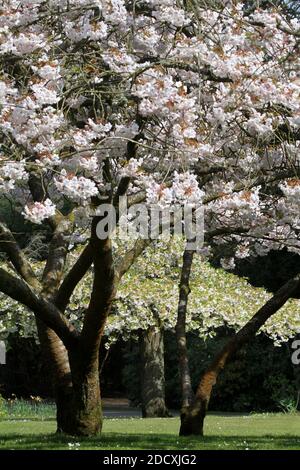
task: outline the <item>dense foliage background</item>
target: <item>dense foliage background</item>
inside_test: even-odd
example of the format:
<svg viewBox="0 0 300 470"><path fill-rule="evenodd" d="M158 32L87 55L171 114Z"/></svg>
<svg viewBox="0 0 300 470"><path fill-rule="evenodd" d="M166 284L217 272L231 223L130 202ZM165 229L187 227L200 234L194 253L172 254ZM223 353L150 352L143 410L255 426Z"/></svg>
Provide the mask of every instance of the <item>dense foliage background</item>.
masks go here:
<svg viewBox="0 0 300 470"><path fill-rule="evenodd" d="M295 407L299 388L299 377L290 360L291 354L288 342L277 348L266 335L259 334L251 344L241 350L233 361L223 372L214 390L211 403L211 410L220 411L287 411ZM47 398L52 397L52 390L47 369L43 366L39 347L32 338L23 338L14 333L10 338L11 349L7 353L7 366L0 366L0 381L3 395L8 397L14 394L20 397L28 398L37 395ZM102 389L104 397L120 396L129 398L133 405L140 405L140 392L139 341L126 341L120 340L114 344L106 358L102 371ZM196 386L199 378L214 355L225 342L232 331L225 328L220 328L216 337L203 340L193 333L188 333L189 355L193 385ZM165 332L165 362L166 384L166 401L169 407L175 409L180 407L180 389L175 336L172 332ZM102 359L105 355L102 350Z"/></svg>

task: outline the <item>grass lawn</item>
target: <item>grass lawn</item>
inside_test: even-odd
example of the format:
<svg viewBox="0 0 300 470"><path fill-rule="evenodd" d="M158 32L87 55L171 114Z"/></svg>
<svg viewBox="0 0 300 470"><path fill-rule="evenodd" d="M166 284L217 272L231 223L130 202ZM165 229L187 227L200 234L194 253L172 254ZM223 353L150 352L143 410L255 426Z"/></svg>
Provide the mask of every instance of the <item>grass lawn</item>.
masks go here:
<svg viewBox="0 0 300 470"><path fill-rule="evenodd" d="M178 438L179 418L149 419L105 419L102 437L83 438L55 435L55 420L47 416L42 419L40 416L23 418L10 416L0 421L0 449L96 449L100 450L115 449L175 449L179 450L208 449L235 449L240 450L251 449L279 449L283 450L300 449L300 414L279 414L256 414L245 416L218 415L214 414L209 415L206 420L205 431L206 436L202 438Z"/></svg>

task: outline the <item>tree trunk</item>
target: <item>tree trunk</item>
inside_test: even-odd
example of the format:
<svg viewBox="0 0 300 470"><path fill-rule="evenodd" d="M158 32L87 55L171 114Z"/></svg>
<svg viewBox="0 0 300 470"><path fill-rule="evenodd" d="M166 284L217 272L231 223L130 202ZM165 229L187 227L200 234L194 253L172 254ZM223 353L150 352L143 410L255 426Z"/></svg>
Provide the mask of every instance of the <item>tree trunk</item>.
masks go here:
<svg viewBox="0 0 300 470"><path fill-rule="evenodd" d="M100 391L99 368L98 359L95 359L91 365L87 365L83 360L80 351L70 353L70 360L72 373L73 387L73 398L72 403L73 415L72 417L71 428L68 432L75 435L82 436L90 436L99 434L102 429L102 411Z"/></svg>
<svg viewBox="0 0 300 470"><path fill-rule="evenodd" d="M77 351L71 353L71 369L68 353L62 342L55 333L38 319L37 323L39 336L42 348L50 373L53 378L53 382L57 413L57 432L62 432L73 435L96 435L101 431L102 425L102 417L100 391L98 363L96 359L92 365L87 367L83 364L82 355Z"/></svg>
<svg viewBox="0 0 300 470"><path fill-rule="evenodd" d="M182 412L181 419L180 435L203 435L203 425L213 386L215 385L219 374L225 366L232 358L236 352L254 336L263 324L285 304L288 299L299 292L300 286L299 276L289 281L280 288L271 299L266 302L266 303L238 333L233 336L223 348L215 357L201 379L193 403Z"/></svg>
<svg viewBox="0 0 300 470"><path fill-rule="evenodd" d="M57 413L57 432L64 432L68 433L70 430L70 424L73 420L72 400L73 396L72 381L68 353L62 342L53 330L49 328L41 321L37 319L36 320L39 338L46 365L49 369L49 373L53 380L53 388L55 397Z"/></svg>
<svg viewBox="0 0 300 470"><path fill-rule="evenodd" d="M189 283L190 274L193 260L194 251L185 249L183 256L183 262L179 290L179 298L177 319L176 326L176 334L178 354L180 379L181 384L182 410L183 410L191 404L194 396L192 388L188 356L186 333L186 317L188 298L190 292Z"/></svg>
<svg viewBox="0 0 300 470"><path fill-rule="evenodd" d="M165 387L164 364L164 349L163 332L160 327L152 326L142 332L140 338L141 370L141 389L142 411L142 416L146 418L155 417L166 417L170 416L165 403Z"/></svg>

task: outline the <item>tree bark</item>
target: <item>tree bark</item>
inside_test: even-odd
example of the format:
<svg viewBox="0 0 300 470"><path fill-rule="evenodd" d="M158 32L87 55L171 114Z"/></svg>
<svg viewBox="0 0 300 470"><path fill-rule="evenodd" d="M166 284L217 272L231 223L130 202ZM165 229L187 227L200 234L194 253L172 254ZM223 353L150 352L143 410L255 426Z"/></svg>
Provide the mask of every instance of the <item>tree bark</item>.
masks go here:
<svg viewBox="0 0 300 470"><path fill-rule="evenodd" d="M284 305L289 298L299 292L300 288L299 276L296 276L281 287L272 298L267 301L266 303L238 333L233 336L223 348L215 357L201 378L193 403L182 412L181 419L180 435L203 435L203 426L213 386L215 385L219 374L225 366L233 357L236 352L253 337L264 323Z"/></svg>
<svg viewBox="0 0 300 470"><path fill-rule="evenodd" d="M99 367L98 358L87 366L86 362L79 349L70 353L70 360L72 375L73 390L72 403L72 418L67 433L79 436L91 436L99 434L102 429L102 412L99 375Z"/></svg>
<svg viewBox="0 0 300 470"><path fill-rule="evenodd" d="M160 326L152 326L141 333L140 338L141 370L141 389L142 415L144 418L157 417L166 417L170 416L165 403L165 391L164 356L164 344L163 331Z"/></svg>
<svg viewBox="0 0 300 470"><path fill-rule="evenodd" d="M181 276L179 288L179 298L176 328L176 334L178 354L182 402L182 409L188 407L192 402L194 395L192 388L187 346L186 331L186 317L188 298L190 292L189 281L192 264L193 261L194 251L190 250L186 248L183 255L183 263L181 272Z"/></svg>
<svg viewBox="0 0 300 470"><path fill-rule="evenodd" d="M98 363L97 359L91 364L87 365L81 352L80 345L68 354L66 349L62 342L56 334L42 322L38 320L37 322L39 337L42 345L42 349L49 368L49 372L53 378L53 384L56 404L57 432L62 432L73 435L96 435L101 432L102 424L102 417Z"/></svg>
<svg viewBox="0 0 300 470"><path fill-rule="evenodd" d="M112 252L111 240L107 237L104 241L97 238L96 231L97 223L100 219L97 216L92 223L91 245L93 256L94 275L93 284L89 305L86 311L78 347L69 351L69 355L71 368L74 393L74 405L75 421L74 430L77 435L96 435L102 430L102 416L100 392L99 371L99 350L106 321L111 309L112 302L114 298L116 289L115 280L115 273Z"/></svg>
<svg viewBox="0 0 300 470"><path fill-rule="evenodd" d="M72 405L73 395L71 371L69 362L68 353L63 343L53 330L47 327L43 322L36 318L38 333L44 359L49 371L49 373L53 379L53 388L56 404L57 432L64 432L68 433L70 430L70 424L73 420L73 414Z"/></svg>

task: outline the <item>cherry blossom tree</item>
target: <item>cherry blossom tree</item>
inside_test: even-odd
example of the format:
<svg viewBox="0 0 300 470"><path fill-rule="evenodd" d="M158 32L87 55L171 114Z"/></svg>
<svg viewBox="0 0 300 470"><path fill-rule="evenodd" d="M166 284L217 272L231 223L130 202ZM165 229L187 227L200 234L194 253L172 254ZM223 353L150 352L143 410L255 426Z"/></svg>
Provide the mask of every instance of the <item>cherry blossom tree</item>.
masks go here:
<svg viewBox="0 0 300 470"><path fill-rule="evenodd" d="M140 238L129 241L121 259L113 251L109 230L105 238L98 237L97 228L104 218L103 208L108 204L116 206L116 222L118 222L118 197L127 195L128 205L143 202L161 207L201 204L205 205L205 254L212 239L216 243L227 237L236 241L238 257L264 253L270 249L284 247L299 252L298 159L300 113L299 108L299 20L286 16L281 9L245 11L243 3L228 0L209 8L195 1L153 0L4 0L1 5L0 24L0 54L1 60L0 95L1 107L0 192L29 223L50 227L51 239L42 272L36 271L4 219L0 227L1 250L6 254L7 266L0 271L0 291L25 306L35 315L40 341L51 363L56 392L58 429L75 434L97 434L101 428L98 352L104 329L120 280L151 240ZM89 303L80 329L64 315L72 293L92 265L93 274ZM70 269L67 261L75 245L83 248ZM223 266L233 266L233 260L224 258Z"/></svg>
<svg viewBox="0 0 300 470"><path fill-rule="evenodd" d="M105 347L109 350L116 341L121 338L125 341L134 340L141 343L141 350L147 349L144 362L141 355L141 367L144 371L141 375L147 378L147 395L141 397L144 403L145 416L166 414L164 407L164 370L163 337L164 331L176 332L177 323L178 285L184 264L181 256L184 246L182 239L161 241L147 248L131 269L122 278L113 304L111 313L107 320L104 332ZM196 255L193 264L189 279L189 301L184 325L187 331L198 335L200 339L212 338L221 327L226 326L237 332L246 324L260 307L269 300L270 296L264 289L252 287L247 280L220 269L215 269L205 260ZM11 332L17 331L23 337L36 337L36 330L33 318L25 307L0 294L0 311L4 313L0 318L0 339L6 339ZM294 338L299 328L298 304L297 300L290 300L281 310L261 327L261 332L271 338L275 345L279 346ZM91 269L77 286L73 293L66 311L66 317L80 330L85 310L88 306L93 273ZM35 272L42 271L43 263L34 262ZM72 251L70 263L74 262L78 254Z"/></svg>

